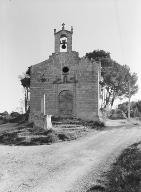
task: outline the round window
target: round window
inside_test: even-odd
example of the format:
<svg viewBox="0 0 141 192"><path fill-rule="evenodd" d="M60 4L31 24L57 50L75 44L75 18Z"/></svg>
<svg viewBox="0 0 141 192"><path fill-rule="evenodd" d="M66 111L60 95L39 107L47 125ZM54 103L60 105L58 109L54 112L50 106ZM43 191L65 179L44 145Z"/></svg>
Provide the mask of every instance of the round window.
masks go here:
<svg viewBox="0 0 141 192"><path fill-rule="evenodd" d="M69 68L67 67L63 67L62 71L65 73L67 73L69 70Z"/></svg>

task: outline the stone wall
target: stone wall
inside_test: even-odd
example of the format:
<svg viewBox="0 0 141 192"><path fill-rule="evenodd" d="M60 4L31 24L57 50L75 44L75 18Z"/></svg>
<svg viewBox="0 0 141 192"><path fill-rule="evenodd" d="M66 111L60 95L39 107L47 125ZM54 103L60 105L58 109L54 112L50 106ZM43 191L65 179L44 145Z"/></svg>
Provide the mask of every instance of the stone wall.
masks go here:
<svg viewBox="0 0 141 192"><path fill-rule="evenodd" d="M98 104L99 96L99 89L98 76L100 65L99 63L92 62L85 58L82 58L80 61L78 69L78 76L77 93L76 101L77 109L77 116L83 119L92 120L97 120L98 118L98 114L99 108Z"/></svg>
<svg viewBox="0 0 141 192"><path fill-rule="evenodd" d="M32 66L31 75L31 98L30 105L31 111L30 120L34 120L34 114L41 114L41 101L44 94L46 95L46 114L51 115L60 116L59 112L58 97L61 91L67 90L72 92L73 98L73 112L72 116L84 119L93 120L98 120L99 105L98 107L99 97L99 78L100 64L98 63L92 62L85 58L80 59L77 52L71 51L73 52L57 53L53 53L49 58L49 59L41 63ZM67 76L67 81L65 84L63 81L63 77L62 68L66 66L69 68L69 72ZM41 118L42 119L41 115L37 115Z"/></svg>

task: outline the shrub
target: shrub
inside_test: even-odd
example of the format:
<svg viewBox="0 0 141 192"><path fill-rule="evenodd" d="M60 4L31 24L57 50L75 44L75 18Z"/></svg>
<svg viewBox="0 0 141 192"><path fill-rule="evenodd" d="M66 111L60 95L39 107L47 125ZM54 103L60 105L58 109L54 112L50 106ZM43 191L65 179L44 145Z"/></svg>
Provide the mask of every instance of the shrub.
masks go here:
<svg viewBox="0 0 141 192"><path fill-rule="evenodd" d="M105 128L105 126L104 122L100 121L81 121L81 122L84 126L88 126L93 129L102 129L104 126Z"/></svg>
<svg viewBox="0 0 141 192"><path fill-rule="evenodd" d="M54 143L60 140L59 139L59 138L57 134L53 132L52 132L48 133L48 134L46 138L47 139L47 143Z"/></svg>
<svg viewBox="0 0 141 192"><path fill-rule="evenodd" d="M10 118L15 118L21 115L17 112L11 112L10 116L12 117Z"/></svg>
<svg viewBox="0 0 141 192"><path fill-rule="evenodd" d="M113 120L116 119L126 119L127 118L126 115L122 110L118 109L113 109L110 111L109 118Z"/></svg>
<svg viewBox="0 0 141 192"><path fill-rule="evenodd" d="M16 144L21 141L21 138L18 137L18 133L16 132L13 132L9 133L5 133L2 135L0 135L0 143L12 145L10 144Z"/></svg>
<svg viewBox="0 0 141 192"><path fill-rule="evenodd" d="M24 113L26 114L20 114L15 117L12 118L8 121L11 123L17 123L21 124L27 122L28 120L28 114Z"/></svg>
<svg viewBox="0 0 141 192"><path fill-rule="evenodd" d="M65 141L74 140L78 137L74 134L72 133L59 133L58 136L60 140Z"/></svg>

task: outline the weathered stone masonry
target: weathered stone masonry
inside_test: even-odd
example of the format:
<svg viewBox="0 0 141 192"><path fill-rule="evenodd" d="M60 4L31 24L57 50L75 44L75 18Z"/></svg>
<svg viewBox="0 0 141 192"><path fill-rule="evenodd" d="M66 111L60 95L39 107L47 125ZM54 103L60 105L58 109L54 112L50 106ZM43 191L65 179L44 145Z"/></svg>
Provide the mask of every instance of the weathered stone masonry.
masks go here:
<svg viewBox="0 0 141 192"><path fill-rule="evenodd" d="M30 120L35 122L41 126L43 119L43 109L42 101L45 94L45 108L46 114L51 115L65 117L75 117L84 119L89 120L97 120L99 116L99 87L100 67L100 63L94 62L96 61L91 61L86 58L79 58L78 52L72 51L72 38L73 30L71 27L71 31L65 30L63 24L62 30L58 31L54 30L55 42L55 52L48 59L31 67L31 83L30 106Z"/></svg>

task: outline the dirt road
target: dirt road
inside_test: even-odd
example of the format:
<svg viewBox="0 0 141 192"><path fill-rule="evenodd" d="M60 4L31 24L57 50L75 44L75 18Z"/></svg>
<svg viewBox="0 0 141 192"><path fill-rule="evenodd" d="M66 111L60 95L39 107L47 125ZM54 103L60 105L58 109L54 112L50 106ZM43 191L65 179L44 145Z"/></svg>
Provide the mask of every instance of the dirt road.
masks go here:
<svg viewBox="0 0 141 192"><path fill-rule="evenodd" d="M107 170L115 158L125 147L137 141L141 140L141 127L135 126L131 128L124 128L126 127L119 128L109 129L102 131L95 131L90 133L86 136L75 141L66 142L49 145L39 146L6 146L0 145L0 192L79 192L85 191L93 184L97 184L99 179L102 172Z"/></svg>

